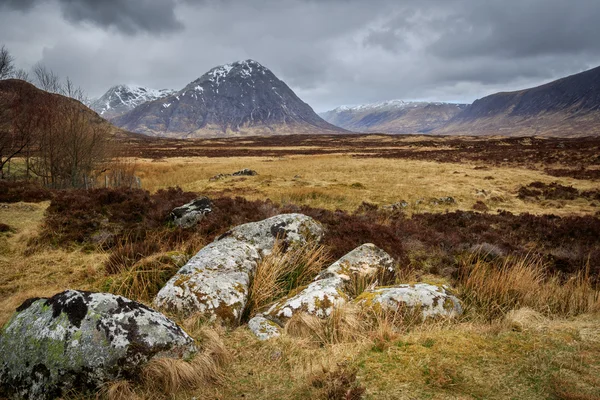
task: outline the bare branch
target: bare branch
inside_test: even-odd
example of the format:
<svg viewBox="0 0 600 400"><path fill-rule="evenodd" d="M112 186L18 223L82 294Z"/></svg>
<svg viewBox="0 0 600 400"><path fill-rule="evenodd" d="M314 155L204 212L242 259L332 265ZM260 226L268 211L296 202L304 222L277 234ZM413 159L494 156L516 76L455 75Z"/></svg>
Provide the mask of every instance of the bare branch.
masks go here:
<svg viewBox="0 0 600 400"><path fill-rule="evenodd" d="M14 57L10 53L6 47L3 44L0 48L0 79L7 79L11 77L14 71Z"/></svg>

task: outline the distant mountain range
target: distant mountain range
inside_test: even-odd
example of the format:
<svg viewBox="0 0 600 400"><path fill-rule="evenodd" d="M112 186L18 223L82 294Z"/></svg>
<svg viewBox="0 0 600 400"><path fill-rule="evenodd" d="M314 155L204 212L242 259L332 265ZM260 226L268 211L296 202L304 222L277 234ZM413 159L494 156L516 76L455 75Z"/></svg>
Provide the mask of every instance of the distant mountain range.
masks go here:
<svg viewBox="0 0 600 400"><path fill-rule="evenodd" d="M600 66L593 69L557 80L541 86L519 91L494 94L475 101L475 102L453 118L444 126L434 131L435 134L495 135L514 136L559 136L568 137L600 135Z"/></svg>
<svg viewBox="0 0 600 400"><path fill-rule="evenodd" d="M327 123L314 112L311 107L299 99L293 91L267 68L252 59L215 67L177 92L158 99L146 102L111 120L116 125L127 130L152 136L162 136L180 138L214 137L225 136L336 133L345 133L343 129Z"/></svg>
<svg viewBox="0 0 600 400"><path fill-rule="evenodd" d="M158 90L132 85L117 85L112 87L101 97L92 101L89 106L93 110L104 118L109 120L118 116L122 115L140 105L146 102L156 100L165 97L174 93L176 91L166 89Z"/></svg>
<svg viewBox="0 0 600 400"><path fill-rule="evenodd" d="M398 134L427 133L437 128L441 127L467 107L465 104L458 104L434 102L408 102L400 100L393 100L384 102L368 104L354 107L343 106L320 114L323 119L332 124L354 132L369 133L391 133Z"/></svg>

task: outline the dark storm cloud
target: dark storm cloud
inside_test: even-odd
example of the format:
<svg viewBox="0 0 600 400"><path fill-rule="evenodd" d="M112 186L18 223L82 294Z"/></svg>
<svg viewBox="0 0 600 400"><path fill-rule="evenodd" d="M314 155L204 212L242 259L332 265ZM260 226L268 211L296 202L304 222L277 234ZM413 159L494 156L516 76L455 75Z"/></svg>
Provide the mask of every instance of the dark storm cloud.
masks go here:
<svg viewBox="0 0 600 400"><path fill-rule="evenodd" d="M61 75L68 75L96 97L116 83L132 83L158 88L180 88L216 65L248 58L255 59L271 69L315 109L322 110L344 104L358 104L395 98L450 101L469 101L497 91L515 90L536 85L600 65L600 1L594 0L197 0L0 0L0 38L12 51L23 68L41 60Z"/></svg>
<svg viewBox="0 0 600 400"><path fill-rule="evenodd" d="M71 22L87 22L101 27L114 28L125 34L133 34L141 32L156 34L180 30L184 27L174 14L175 4L174 0L54 0L59 3L64 17ZM32 8L34 5L48 0L4 0L0 2L0 7L4 6L8 8L24 11Z"/></svg>

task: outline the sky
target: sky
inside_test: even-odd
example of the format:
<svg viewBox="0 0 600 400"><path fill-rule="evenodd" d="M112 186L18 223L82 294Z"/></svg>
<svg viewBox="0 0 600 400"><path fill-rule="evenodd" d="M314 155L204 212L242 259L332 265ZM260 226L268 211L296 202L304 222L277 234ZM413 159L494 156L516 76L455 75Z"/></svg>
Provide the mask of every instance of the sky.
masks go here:
<svg viewBox="0 0 600 400"><path fill-rule="evenodd" d="M90 97L98 97L115 84L134 84L159 89L180 89L215 66L245 59L254 59L270 69L318 112L344 105L354 105L395 99L470 103L476 99L500 91L516 90L537 85L600 65L600 0L205 0L0 0L0 45L4 44L15 58L17 67L28 69L40 61L62 77L67 76L86 91Z"/></svg>

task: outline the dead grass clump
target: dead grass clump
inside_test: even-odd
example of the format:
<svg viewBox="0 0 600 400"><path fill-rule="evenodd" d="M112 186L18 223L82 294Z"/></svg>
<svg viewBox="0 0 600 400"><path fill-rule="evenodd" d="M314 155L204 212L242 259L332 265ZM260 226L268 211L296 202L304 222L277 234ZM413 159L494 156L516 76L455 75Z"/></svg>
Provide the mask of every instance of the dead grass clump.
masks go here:
<svg viewBox="0 0 600 400"><path fill-rule="evenodd" d="M556 274L550 274L543 261L539 258L528 256L517 258L508 257L501 263L487 262L475 256L463 260L459 273L460 296L468 307L475 311L476 315L481 316L488 320L492 320L506 315L509 311L523 307L529 307L546 315L557 315L568 316L597 311L600 307L600 292L593 287L589 274L589 270L576 273L566 281Z"/></svg>
<svg viewBox="0 0 600 400"><path fill-rule="evenodd" d="M509 311L504 318L503 322L505 326L511 330L521 332L531 330L540 330L547 324L548 320L544 315L528 307L524 307L518 309Z"/></svg>
<svg viewBox="0 0 600 400"><path fill-rule="evenodd" d="M309 381L312 387L319 389L320 393L319 398L326 400L361 400L366 390L358 381L356 376L358 371L357 367L352 368L345 364L338 364L336 369L330 370L324 367L321 372L310 377Z"/></svg>
<svg viewBox="0 0 600 400"><path fill-rule="evenodd" d="M286 252L282 245L276 244L272 252L261 260L254 274L250 285L248 301L244 315L248 317L253 315L267 305L286 295L296 288L310 283L313 279L326 265L330 258L325 248L317 243L313 242L287 250Z"/></svg>
<svg viewBox="0 0 600 400"><path fill-rule="evenodd" d="M335 307L327 318L319 318L315 316L304 313L297 313L285 324L285 333L291 336L306 338L320 345L352 342L356 342L365 339L366 326L361 316L361 311L358 307L351 305L347 305L340 307Z"/></svg>
<svg viewBox="0 0 600 400"><path fill-rule="evenodd" d="M127 269L119 269L116 275L107 279L104 290L116 294L139 301L151 301L166 283L189 258L185 253L171 252L169 253L164 253L144 258L137 262Z"/></svg>
<svg viewBox="0 0 600 400"><path fill-rule="evenodd" d="M96 397L96 398L100 399L115 400L144 400L135 392L134 385L130 382L126 380L119 380L112 382L108 383L101 388Z"/></svg>

